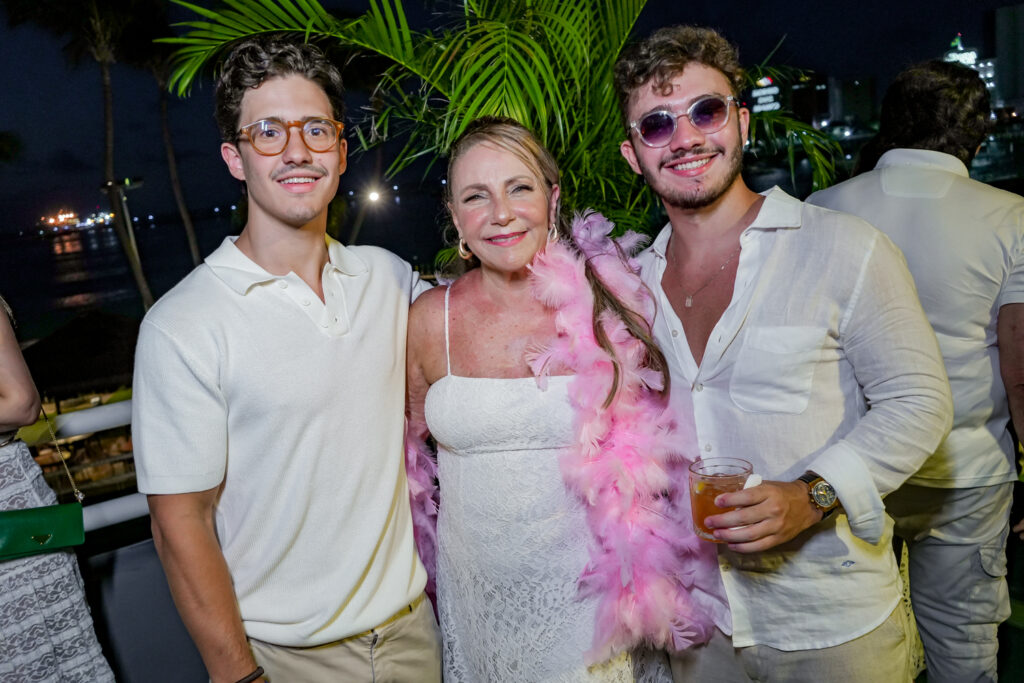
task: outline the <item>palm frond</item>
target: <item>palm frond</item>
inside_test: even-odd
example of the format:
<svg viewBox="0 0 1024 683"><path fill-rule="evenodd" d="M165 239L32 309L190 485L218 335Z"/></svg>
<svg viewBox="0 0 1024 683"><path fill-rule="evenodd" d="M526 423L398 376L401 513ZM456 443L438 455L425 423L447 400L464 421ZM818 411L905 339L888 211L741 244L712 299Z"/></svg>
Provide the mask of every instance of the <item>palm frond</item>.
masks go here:
<svg viewBox="0 0 1024 683"><path fill-rule="evenodd" d="M650 230L661 215L659 200L621 158L618 147L623 135L612 77L613 66L631 35L647 0L463 0L446 22L415 31L407 21L402 0L369 0L369 8L355 19L334 19L317 0L224 0L219 10L204 9L185 0L174 1L196 13L197 19L179 25L187 32L167 41L179 45L172 84L180 94L187 91L205 65L218 56L232 40L270 31L292 31L310 40L325 40L387 59L392 64L379 75L364 117L349 128L363 149L393 138L405 143L386 170L389 177L422 159L433 165L472 119L489 114L511 115L533 129L556 158L561 168L563 205L568 209L598 208L615 221L618 229ZM806 155L814 171L814 187L826 185L834 174L838 146L832 139L781 111L753 115L751 137L788 154L794 170L797 150ZM772 65L766 60L747 71L752 83L765 75L784 83L801 78L800 70Z"/></svg>
<svg viewBox="0 0 1024 683"><path fill-rule="evenodd" d="M289 31L306 35L332 35L337 21L314 0L224 0L224 10L211 10L183 0L172 0L177 4L190 10L206 20L181 22L174 25L191 29L183 35L160 39L160 42L183 46L175 54L169 88L180 96L187 95L193 82L205 65L211 62L233 41L267 32Z"/></svg>
<svg viewBox="0 0 1024 683"><path fill-rule="evenodd" d="M816 190L826 187L832 183L835 177L835 159L843 153L838 142L828 134L794 118L790 113L782 110L763 112L753 116L750 131L751 144L761 139L771 153L785 148L792 180L795 187L796 151L798 147L804 151L812 170L812 188Z"/></svg>

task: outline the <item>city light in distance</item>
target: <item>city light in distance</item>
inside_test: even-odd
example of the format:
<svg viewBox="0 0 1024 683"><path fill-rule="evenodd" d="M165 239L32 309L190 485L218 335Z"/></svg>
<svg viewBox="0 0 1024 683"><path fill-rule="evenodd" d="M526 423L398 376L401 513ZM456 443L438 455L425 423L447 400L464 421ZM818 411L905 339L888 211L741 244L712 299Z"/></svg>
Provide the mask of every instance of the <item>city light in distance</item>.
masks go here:
<svg viewBox="0 0 1024 683"><path fill-rule="evenodd" d="M77 213L66 209L62 209L52 216L44 216L39 219L38 226L42 226L51 227L55 231L62 229L81 228L88 228L99 225L108 225L113 219L114 214L107 212L99 212L91 214L83 219L79 218Z"/></svg>

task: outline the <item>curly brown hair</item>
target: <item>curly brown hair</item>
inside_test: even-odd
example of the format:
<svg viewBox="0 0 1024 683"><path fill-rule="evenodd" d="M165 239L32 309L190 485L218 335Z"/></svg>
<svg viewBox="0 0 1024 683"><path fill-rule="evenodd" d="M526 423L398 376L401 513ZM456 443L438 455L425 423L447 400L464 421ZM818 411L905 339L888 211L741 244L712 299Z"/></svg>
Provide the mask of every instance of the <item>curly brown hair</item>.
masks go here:
<svg viewBox="0 0 1024 683"><path fill-rule="evenodd" d="M640 88L651 82L656 89L664 90L671 79L680 74L690 62L702 64L720 71L732 86L732 94L737 95L744 85L744 72L739 63L738 52L735 46L714 30L708 28L688 25L676 25L659 29L647 38L627 47L620 56L614 67L614 82L624 129L629 129L628 109L633 98Z"/></svg>
<svg viewBox="0 0 1024 683"><path fill-rule="evenodd" d="M322 88L331 104L333 118L341 121L344 115L343 90L341 73L316 46L295 41L280 35L269 34L240 42L231 52L223 64L217 81L215 93L215 117L223 142L237 142L241 101L248 90L256 88L269 79L291 75L300 75L314 82Z"/></svg>

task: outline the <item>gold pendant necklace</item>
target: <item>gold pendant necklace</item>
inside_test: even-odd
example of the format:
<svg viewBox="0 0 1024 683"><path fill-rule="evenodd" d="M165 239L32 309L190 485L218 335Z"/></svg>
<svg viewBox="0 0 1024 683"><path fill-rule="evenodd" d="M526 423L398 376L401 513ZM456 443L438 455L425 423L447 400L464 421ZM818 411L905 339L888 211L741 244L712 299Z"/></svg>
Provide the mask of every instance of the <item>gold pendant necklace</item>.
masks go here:
<svg viewBox="0 0 1024 683"><path fill-rule="evenodd" d="M691 308L693 304L693 298L711 284L741 251L742 245L736 247L726 260L700 287L689 294L683 293L685 297L683 305L687 308ZM680 277L680 288L683 282ZM674 251L670 254L674 256Z"/></svg>

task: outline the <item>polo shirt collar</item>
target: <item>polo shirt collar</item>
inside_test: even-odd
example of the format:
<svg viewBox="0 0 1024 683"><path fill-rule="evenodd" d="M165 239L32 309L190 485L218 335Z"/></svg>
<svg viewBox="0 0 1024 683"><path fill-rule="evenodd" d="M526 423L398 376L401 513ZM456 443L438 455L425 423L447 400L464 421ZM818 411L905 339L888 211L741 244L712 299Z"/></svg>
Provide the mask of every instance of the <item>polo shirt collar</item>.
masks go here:
<svg viewBox="0 0 1024 683"><path fill-rule="evenodd" d="M876 168L907 166L948 172L964 177L969 177L969 172L965 164L954 156L945 153L932 150L898 148L889 150L882 155L877 163Z"/></svg>
<svg viewBox="0 0 1024 683"><path fill-rule="evenodd" d="M238 293L244 295L254 286L275 280L281 277L270 273L246 256L235 244L236 236L230 236L225 238L221 245L205 259L205 264L226 284ZM330 262L325 266L324 273L336 272L343 275L358 276L369 271L368 264L357 254L329 236L325 236L326 243Z"/></svg>
<svg viewBox="0 0 1024 683"><path fill-rule="evenodd" d="M769 230L783 228L800 228L802 223L802 210L803 202L789 195L778 187L774 187L761 193L765 199L754 221L745 229L744 233L753 230ZM672 233L672 226L669 222L660 232L651 246L652 251L661 258L666 258L666 248Z"/></svg>

